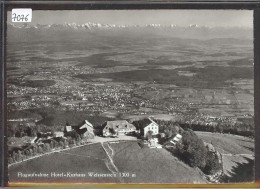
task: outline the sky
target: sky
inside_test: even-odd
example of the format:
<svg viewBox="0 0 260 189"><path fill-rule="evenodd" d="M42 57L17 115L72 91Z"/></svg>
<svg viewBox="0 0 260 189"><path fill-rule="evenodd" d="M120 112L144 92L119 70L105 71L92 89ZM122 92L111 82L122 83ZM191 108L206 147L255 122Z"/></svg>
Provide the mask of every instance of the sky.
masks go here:
<svg viewBox="0 0 260 189"><path fill-rule="evenodd" d="M33 11L32 20L32 25L41 24L57 24L70 23L74 22L78 24L82 24L88 22L92 22L105 24L128 25L137 25L156 24L167 25L174 24L180 26L188 26L191 24L197 24L202 26L219 27L253 27L253 11L249 10L79 10L49 11L45 10L43 11ZM8 23L11 23L11 12L8 12L8 17L7 19Z"/></svg>

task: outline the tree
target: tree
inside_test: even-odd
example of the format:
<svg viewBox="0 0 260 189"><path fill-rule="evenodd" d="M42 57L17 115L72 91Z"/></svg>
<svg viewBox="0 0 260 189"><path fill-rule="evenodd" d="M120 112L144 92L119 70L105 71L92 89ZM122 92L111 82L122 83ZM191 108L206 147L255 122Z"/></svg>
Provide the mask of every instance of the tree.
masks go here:
<svg viewBox="0 0 260 189"><path fill-rule="evenodd" d="M47 152L51 151L50 144L48 143L44 144L46 145L46 150Z"/></svg>
<svg viewBox="0 0 260 189"><path fill-rule="evenodd" d="M42 147L43 151L43 152L47 152L47 147L45 142Z"/></svg>
<svg viewBox="0 0 260 189"><path fill-rule="evenodd" d="M213 174L220 170L222 167L222 165L219 161L219 157L218 159L217 153L208 151L207 154L207 158L205 168L204 166L203 172L207 174Z"/></svg>
<svg viewBox="0 0 260 189"><path fill-rule="evenodd" d="M67 138L64 142L64 145L66 149L69 145Z"/></svg>
<svg viewBox="0 0 260 189"><path fill-rule="evenodd" d="M8 158L8 163L10 164L14 162L13 158L14 157L10 156Z"/></svg>
<svg viewBox="0 0 260 189"><path fill-rule="evenodd" d="M64 142L63 141L59 141L59 147L63 148L64 146Z"/></svg>
<svg viewBox="0 0 260 189"><path fill-rule="evenodd" d="M34 155L33 149L31 147L29 150L29 155L32 156Z"/></svg>
<svg viewBox="0 0 260 189"><path fill-rule="evenodd" d="M74 146L76 142L75 139L71 138L69 142L70 145L73 146Z"/></svg>
<svg viewBox="0 0 260 189"><path fill-rule="evenodd" d="M29 149L27 149L26 151L25 149L25 155L27 159L30 155Z"/></svg>
<svg viewBox="0 0 260 189"><path fill-rule="evenodd" d="M168 128L164 131L166 135L166 138L171 138L173 134L171 129Z"/></svg>
<svg viewBox="0 0 260 189"><path fill-rule="evenodd" d="M54 147L54 142L52 141L50 141L50 149L53 149Z"/></svg>
<svg viewBox="0 0 260 189"><path fill-rule="evenodd" d="M198 138L198 136L192 130L188 129L188 130L183 132L182 137L182 144L181 149L178 149L179 157L189 164L192 167L198 167L202 169L205 167L206 163L207 150L202 140Z"/></svg>
<svg viewBox="0 0 260 189"><path fill-rule="evenodd" d="M148 141L150 141L152 138L153 131L149 130L146 135Z"/></svg>
<svg viewBox="0 0 260 189"><path fill-rule="evenodd" d="M58 143L55 139L54 142L54 143L53 147L56 148L58 147Z"/></svg>
<svg viewBox="0 0 260 189"><path fill-rule="evenodd" d="M16 130L16 126L12 124L7 124L7 136L10 137L15 137Z"/></svg>
<svg viewBox="0 0 260 189"><path fill-rule="evenodd" d="M37 138L41 138L42 136L42 135L39 131L37 134Z"/></svg>
<svg viewBox="0 0 260 189"><path fill-rule="evenodd" d="M60 106L60 102L57 100L56 99L53 103L54 106Z"/></svg>
<svg viewBox="0 0 260 189"><path fill-rule="evenodd" d="M18 157L18 161L22 161L22 154L21 150L18 150L17 153Z"/></svg>
<svg viewBox="0 0 260 189"><path fill-rule="evenodd" d="M36 144L34 147L33 145L32 151L33 149L33 154L34 156L37 155L38 150L38 146Z"/></svg>
<svg viewBox="0 0 260 189"><path fill-rule="evenodd" d="M13 156L14 161L17 162L18 160L18 154L14 151L12 156Z"/></svg>
<svg viewBox="0 0 260 189"><path fill-rule="evenodd" d="M27 128L25 130L26 135L31 137L33 135L33 131L31 127L29 126L27 126Z"/></svg>
<svg viewBox="0 0 260 189"><path fill-rule="evenodd" d="M40 154L44 153L43 152L43 148L40 146L38 146L37 152Z"/></svg>
<svg viewBox="0 0 260 189"><path fill-rule="evenodd" d="M21 137L22 136L21 131L17 130L15 133L15 137Z"/></svg>
<svg viewBox="0 0 260 189"><path fill-rule="evenodd" d="M216 131L220 133L223 133L223 126L222 125L218 123L216 127Z"/></svg>

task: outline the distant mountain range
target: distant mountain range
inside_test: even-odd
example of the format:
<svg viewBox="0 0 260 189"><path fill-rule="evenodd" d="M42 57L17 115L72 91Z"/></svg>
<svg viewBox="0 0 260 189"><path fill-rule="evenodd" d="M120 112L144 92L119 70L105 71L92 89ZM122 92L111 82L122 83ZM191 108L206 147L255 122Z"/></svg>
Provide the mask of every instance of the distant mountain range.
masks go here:
<svg viewBox="0 0 260 189"><path fill-rule="evenodd" d="M92 34L101 36L138 37L175 37L179 38L202 39L227 38L248 39L253 40L253 28L233 27L216 27L200 26L196 24L191 24L187 27L179 26L173 24L169 25L153 24L149 24L141 26L139 25L126 25L104 24L88 22L84 24L68 23L61 24L41 25L40 24L34 25L25 24L21 25L8 24L7 28L8 36L16 41L25 40L37 40L32 38L34 37L39 39L40 36L48 36L64 34L67 36L71 35L75 37L75 34L79 36L84 35Z"/></svg>
<svg viewBox="0 0 260 189"><path fill-rule="evenodd" d="M185 27L183 26L178 26L174 24L168 25L155 24L139 25L121 25L109 24L105 24L89 22L88 23L82 24L71 23L57 24L43 25L39 24L35 25L30 25L26 23L22 25L18 25L10 24L8 25L11 26L15 28L26 28L45 29L49 28L56 29L63 29L68 28L77 30L82 29L94 29L98 28L100 29L119 28L162 28L166 29L173 28L183 28L190 29L188 28L207 29L235 29L246 30L250 30L250 28L242 27L216 27L202 26L195 24L189 24L191 25Z"/></svg>

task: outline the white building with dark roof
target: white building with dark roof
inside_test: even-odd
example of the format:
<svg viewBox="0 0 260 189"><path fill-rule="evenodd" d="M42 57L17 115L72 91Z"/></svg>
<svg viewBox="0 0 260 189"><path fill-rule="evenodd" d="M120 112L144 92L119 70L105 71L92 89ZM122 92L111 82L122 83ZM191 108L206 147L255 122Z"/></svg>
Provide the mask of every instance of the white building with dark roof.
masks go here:
<svg viewBox="0 0 260 189"><path fill-rule="evenodd" d="M141 135L145 137L147 137L147 135L148 131L152 131L152 135L156 135L159 134L159 126L155 121L150 118L144 118L146 119L139 120L134 122L134 124L138 129L139 130Z"/></svg>

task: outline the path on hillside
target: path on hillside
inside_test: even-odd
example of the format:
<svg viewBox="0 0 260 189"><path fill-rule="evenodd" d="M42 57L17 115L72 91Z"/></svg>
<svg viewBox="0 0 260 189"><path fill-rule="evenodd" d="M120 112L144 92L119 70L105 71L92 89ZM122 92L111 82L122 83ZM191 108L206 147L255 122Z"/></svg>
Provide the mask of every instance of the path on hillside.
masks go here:
<svg viewBox="0 0 260 189"><path fill-rule="evenodd" d="M107 155L109 160L108 160L106 164L108 168L112 173L119 175L118 172L119 174L119 171L117 167L114 163L113 160L113 156L114 152L112 148L110 147L108 143L105 143L101 142L101 146L102 146ZM120 182L123 183L123 181L121 177L119 177ZM110 154L109 152L110 150Z"/></svg>
<svg viewBox="0 0 260 189"><path fill-rule="evenodd" d="M241 164L247 164L248 162L247 158L248 159L254 160L255 156L254 151L254 139L247 137L237 135L206 132L196 131L195 133L205 142L210 143L214 146L217 151L222 154L223 160L223 170L225 175L228 176L232 176L234 169ZM253 167L252 165L252 169L253 171Z"/></svg>
<svg viewBox="0 0 260 189"><path fill-rule="evenodd" d="M109 144L108 142L107 145L111 151L111 155L113 159L114 153L114 151Z"/></svg>

